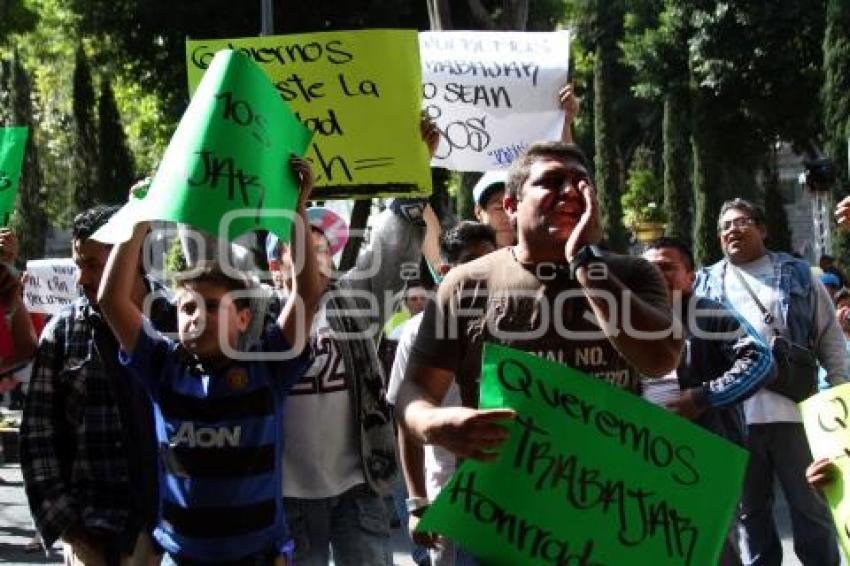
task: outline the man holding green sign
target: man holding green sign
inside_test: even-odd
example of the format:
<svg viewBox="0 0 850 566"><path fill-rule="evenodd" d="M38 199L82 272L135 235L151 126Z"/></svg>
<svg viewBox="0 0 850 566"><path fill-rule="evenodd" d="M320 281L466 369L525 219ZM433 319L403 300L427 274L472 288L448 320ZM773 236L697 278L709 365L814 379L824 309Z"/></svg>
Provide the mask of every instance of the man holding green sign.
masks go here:
<svg viewBox="0 0 850 566"><path fill-rule="evenodd" d="M504 431L495 421L511 417L512 412L490 412L465 409L439 410L439 403L452 381L457 377L465 407L476 407L481 348L486 341L508 345L592 373L619 387L638 392L640 374L654 376L666 374L677 365L681 342L673 333L674 319L660 273L643 259L602 252L596 245L600 241L599 210L583 153L576 146L555 142L534 144L510 167L503 206L517 227L518 245L502 249L452 271L440 287L435 302L428 307L411 358L410 378L399 394L399 416L419 440L443 445L463 457L492 459L491 451L504 440Z"/></svg>
<svg viewBox="0 0 850 566"><path fill-rule="evenodd" d="M507 345L590 373L620 388L638 392L640 375L662 376L676 367L681 346L661 274L645 260L603 252L596 246L600 239L599 210L583 153L574 145L552 142L532 145L510 168L503 205L517 228L518 243L453 270L439 289L436 299L427 309L411 355L407 378L399 394L397 413L402 424L421 442L438 444L465 458L493 460L509 434L503 421L517 416L509 409L477 409L482 346L487 342ZM440 408L441 400L456 378L464 407Z"/></svg>
<svg viewBox="0 0 850 566"><path fill-rule="evenodd" d="M722 542L734 512L746 462L746 451L704 430L576 370L512 349L489 344L484 346L481 391L481 408L511 407L518 415L509 426L511 434L494 462L467 461L444 488L420 524L422 529L444 533L488 564L559 564L576 565L687 564L716 565Z"/></svg>

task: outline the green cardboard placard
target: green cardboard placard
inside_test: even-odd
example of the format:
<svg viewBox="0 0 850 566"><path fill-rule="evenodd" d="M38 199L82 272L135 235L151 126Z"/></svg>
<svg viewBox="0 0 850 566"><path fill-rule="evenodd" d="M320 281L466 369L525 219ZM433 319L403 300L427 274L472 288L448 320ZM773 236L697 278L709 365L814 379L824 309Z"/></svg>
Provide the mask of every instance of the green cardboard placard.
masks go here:
<svg viewBox="0 0 850 566"><path fill-rule="evenodd" d="M844 384L818 393L799 404L808 442L814 459L829 458L835 466L836 472L833 476L834 480L824 487L823 491L833 516L840 545L846 557L850 557L850 499L848 489L850 474L850 420L850 384Z"/></svg>
<svg viewBox="0 0 850 566"><path fill-rule="evenodd" d="M292 212L297 201L298 183L291 171L288 159L291 154L303 155L312 135L293 115L281 100L266 76L251 59L236 51L225 50L217 53L182 118L148 190L143 198L134 198L102 229L92 237L100 241L123 241L129 237L133 224L140 220L168 220L186 223L229 241L251 230L264 229L274 233L284 241L289 241Z"/></svg>
<svg viewBox="0 0 850 566"><path fill-rule="evenodd" d="M281 98L289 104L300 121L316 133L307 153L317 177L315 195L321 199L365 198L394 195L426 196L431 193L430 158L419 131L420 111L422 105L421 74L418 37L416 30L361 30L213 40L187 40L186 51L190 92L197 86L215 52L221 49L235 49L251 57L268 74Z"/></svg>
<svg viewBox="0 0 850 566"><path fill-rule="evenodd" d="M716 565L739 497L748 455L743 449L640 398L569 367L501 346L488 344L484 347L481 392L481 408L511 407L517 411L517 419L508 424L511 434L494 462L464 461L419 523L419 529L445 535L487 564L636 565Z"/></svg>
<svg viewBox="0 0 850 566"><path fill-rule="evenodd" d="M13 127L0 128L0 226L8 226L12 212L15 210L17 192L20 181L29 128L23 126Z"/></svg>

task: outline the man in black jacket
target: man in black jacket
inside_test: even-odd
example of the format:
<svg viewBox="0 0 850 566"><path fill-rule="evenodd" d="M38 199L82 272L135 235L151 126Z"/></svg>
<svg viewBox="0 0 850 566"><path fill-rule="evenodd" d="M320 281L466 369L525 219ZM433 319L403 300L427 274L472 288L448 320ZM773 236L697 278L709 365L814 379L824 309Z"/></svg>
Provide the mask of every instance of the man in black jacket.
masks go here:
<svg viewBox="0 0 850 566"><path fill-rule="evenodd" d="M678 367L666 382L674 385L662 394L651 392L653 388L663 388L664 379L645 383L645 397L731 441L743 446L745 428L740 403L753 394L773 377L775 371L771 350L745 320L719 303L693 294L695 276L693 256L685 244L673 238L661 238L651 243L643 257L658 267L668 283L674 308L679 311L685 332L685 345ZM740 564L737 550L730 536L726 542L720 562L722 566Z"/></svg>
<svg viewBox="0 0 850 566"><path fill-rule="evenodd" d="M693 284L695 277L693 257L685 244L673 238L661 238L651 243L643 257L658 267L667 281L674 307L679 312L686 334L686 344L675 374L679 389L662 404L674 412L738 444L742 444L744 427L739 404L770 380L773 375L773 360L770 349L742 318L719 303L693 294Z"/></svg>

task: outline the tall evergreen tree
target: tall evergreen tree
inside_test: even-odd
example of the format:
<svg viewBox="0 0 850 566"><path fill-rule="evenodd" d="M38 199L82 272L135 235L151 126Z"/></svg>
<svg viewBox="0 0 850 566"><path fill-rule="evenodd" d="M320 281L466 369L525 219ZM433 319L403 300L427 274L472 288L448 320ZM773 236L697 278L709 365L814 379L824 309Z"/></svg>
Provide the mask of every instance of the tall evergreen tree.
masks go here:
<svg viewBox="0 0 850 566"><path fill-rule="evenodd" d="M18 192L15 215L12 220L12 226L19 238L19 260L23 262L28 259L41 258L44 254L48 222L46 210L47 192L43 185L36 140L37 132L34 127L31 81L26 71L21 64L17 54L14 54L11 64L10 91L10 103L9 124L30 127L23 167L22 177Z"/></svg>
<svg viewBox="0 0 850 566"><path fill-rule="evenodd" d="M74 203L79 210L91 207L96 201L98 180L97 133L94 116L95 96L89 62L83 47L79 45L76 52L73 79L73 104L72 109L74 124L75 144L73 160L73 189Z"/></svg>
<svg viewBox="0 0 850 566"><path fill-rule="evenodd" d="M850 179L847 160L848 151L847 140L850 135L850 4L842 0L828 0L826 7L826 30L823 44L825 77L822 95L824 110L825 147L827 154L834 159L839 175L839 180L834 187L834 196L836 201L847 195L850 190ZM845 270L850 269L850 234L836 231L834 239L834 254Z"/></svg>
<svg viewBox="0 0 850 566"><path fill-rule="evenodd" d="M693 131L692 136L694 215L693 251L697 265L708 265L718 260L722 255L717 232L717 220L723 197L721 190L720 157L715 145L716 133L706 96L702 89L694 88L692 102Z"/></svg>
<svg viewBox="0 0 850 566"><path fill-rule="evenodd" d="M628 245L628 238L623 224L621 202L621 173L617 157L615 119L612 99L617 95L612 87L614 68L619 58L618 42L622 36L623 7L619 0L599 0L594 3L595 16L594 91L594 117L596 186L600 208L603 232L609 246L615 251L626 252Z"/></svg>
<svg viewBox="0 0 850 566"><path fill-rule="evenodd" d="M98 202L106 204L120 204L126 202L129 190L134 180L134 168L133 159L128 149L126 137L120 118L110 80L105 77L101 82L100 96L98 102L98 161L99 165L97 171L98 195Z"/></svg>
<svg viewBox="0 0 850 566"><path fill-rule="evenodd" d="M691 181L690 114L690 96L686 85L674 84L664 98L664 110L662 132L663 137L664 191L664 205L668 213L666 234L677 238L691 246L693 241L693 195Z"/></svg>

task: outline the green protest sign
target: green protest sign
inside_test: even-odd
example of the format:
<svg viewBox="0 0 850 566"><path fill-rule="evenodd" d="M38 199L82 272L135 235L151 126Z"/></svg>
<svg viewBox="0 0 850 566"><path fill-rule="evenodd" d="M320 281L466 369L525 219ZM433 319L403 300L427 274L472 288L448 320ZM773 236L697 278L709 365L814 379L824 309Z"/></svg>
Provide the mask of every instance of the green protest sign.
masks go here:
<svg viewBox="0 0 850 566"><path fill-rule="evenodd" d="M266 229L287 242L290 236L291 214L297 201L298 185L288 163L290 154L303 155L312 135L292 114L281 100L266 76L250 58L230 49L216 55L183 116L144 198L133 198L94 238L100 241L122 241L129 237L134 223L140 220L168 220L186 223L226 240L231 240L251 230Z"/></svg>
<svg viewBox="0 0 850 566"><path fill-rule="evenodd" d="M833 516L839 541L846 556L850 557L850 495L847 488L850 476L850 420L850 384L844 384L816 394L799 404L807 439L814 459L827 458L832 460L836 470L832 480L823 490Z"/></svg>
<svg viewBox="0 0 850 566"><path fill-rule="evenodd" d="M299 120L316 134L307 153L316 175L316 197L325 199L358 198L393 195L428 195L432 191L428 151L421 139L419 128L422 99L418 36L415 30L362 30L349 32L330 32L217 40L186 40L187 65L190 90L194 90L218 49L234 49L251 57L270 77L280 97L290 105Z"/></svg>
<svg viewBox="0 0 850 566"><path fill-rule="evenodd" d="M517 419L508 425L512 433L494 462L465 461L439 495L418 526L421 530L442 533L488 564L633 565L716 565L739 497L747 456L744 450L633 395L566 366L505 347L488 344L484 348L481 390L481 408L511 407L517 411Z"/></svg>
<svg viewBox="0 0 850 566"><path fill-rule="evenodd" d="M11 214L15 208L17 192L20 180L28 133L28 127L9 127L0 129L0 226L5 226L9 224Z"/></svg>

